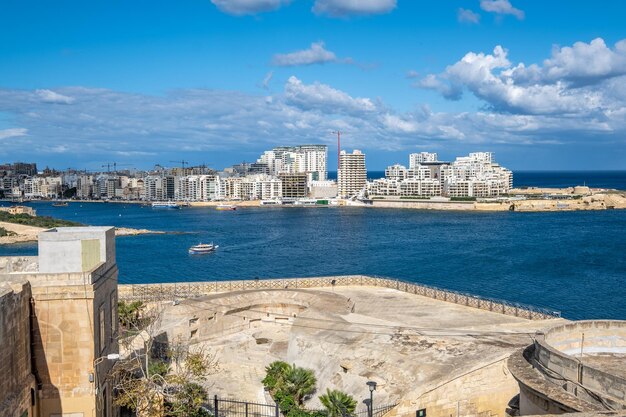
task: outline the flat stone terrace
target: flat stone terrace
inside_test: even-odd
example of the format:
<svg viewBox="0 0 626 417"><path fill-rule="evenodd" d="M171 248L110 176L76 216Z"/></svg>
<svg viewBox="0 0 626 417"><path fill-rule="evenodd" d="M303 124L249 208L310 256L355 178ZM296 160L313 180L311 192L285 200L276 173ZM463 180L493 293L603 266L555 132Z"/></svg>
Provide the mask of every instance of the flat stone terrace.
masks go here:
<svg viewBox="0 0 626 417"><path fill-rule="evenodd" d="M264 367L275 360L282 360L315 370L318 381L318 392L307 405L318 408L317 396L328 388L342 390L351 394L360 401L369 395L365 382L370 379L379 382L376 397L379 404L419 397L424 393L475 370L503 360L512 352L530 343L532 335L538 330L565 322L561 319L532 320L449 302L380 286L339 286L318 288L238 290L182 300L178 304L166 303L162 316L162 330L173 340L184 338L194 347L215 353L220 371L209 376L206 382L209 393L223 396L262 402L266 400L261 381L265 373ZM502 411L518 386L510 377L510 395L502 403ZM502 382L480 381L499 390Z"/></svg>
<svg viewBox="0 0 626 417"><path fill-rule="evenodd" d="M215 281L180 283L144 284L128 284L119 286L119 298L124 300L163 301L178 299L191 298L217 293L242 290L277 289L330 288L363 286L364 287L385 287L412 294L469 307L532 320L542 320L560 317L560 312L506 301L486 298L474 295L447 290L400 280L362 275L351 275L347 276L337 276L306 278L295 278L227 281Z"/></svg>

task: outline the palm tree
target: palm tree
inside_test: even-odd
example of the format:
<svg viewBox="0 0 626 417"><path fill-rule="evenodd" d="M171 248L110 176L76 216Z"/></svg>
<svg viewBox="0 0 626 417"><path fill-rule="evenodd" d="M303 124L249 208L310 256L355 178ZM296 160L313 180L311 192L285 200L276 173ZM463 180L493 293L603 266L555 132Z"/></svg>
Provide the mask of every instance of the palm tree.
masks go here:
<svg viewBox="0 0 626 417"><path fill-rule="evenodd" d="M344 417L353 415L357 405L357 401L353 399L353 397L339 390L332 390L327 389L326 393L318 398L327 411L327 417Z"/></svg>
<svg viewBox="0 0 626 417"><path fill-rule="evenodd" d="M285 383L285 391L292 395L298 405L302 405L306 396L313 394L316 390L316 379L312 370L298 367L294 364L288 369L284 383Z"/></svg>
<svg viewBox="0 0 626 417"><path fill-rule="evenodd" d="M284 383L287 374L291 366L287 363L282 361L275 361L269 364L265 369L266 371L266 377L261 381L264 385L270 392L274 393L279 390L280 390Z"/></svg>

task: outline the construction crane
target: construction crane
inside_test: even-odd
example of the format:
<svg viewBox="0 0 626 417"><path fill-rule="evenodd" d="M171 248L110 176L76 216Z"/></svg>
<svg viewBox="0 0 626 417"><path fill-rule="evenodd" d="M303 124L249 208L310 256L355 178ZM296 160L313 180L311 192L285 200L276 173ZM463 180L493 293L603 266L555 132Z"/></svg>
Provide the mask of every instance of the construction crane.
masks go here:
<svg viewBox="0 0 626 417"><path fill-rule="evenodd" d="M130 164L118 164L115 162L111 162L113 163L108 163L104 165L100 166L103 168L107 167L107 173L111 172L110 171L111 166L113 166L113 172L117 172L117 167L120 166L130 166Z"/></svg>
<svg viewBox="0 0 626 417"><path fill-rule="evenodd" d="M184 170L185 166L189 164L189 162L184 160L180 160L182 161L168 161L171 162L180 163L183 170Z"/></svg>
<svg viewBox="0 0 626 417"><path fill-rule="evenodd" d="M171 162L180 163L182 168L182 174L185 175L185 165L188 165L189 163L188 161L182 160L180 161L168 161Z"/></svg>

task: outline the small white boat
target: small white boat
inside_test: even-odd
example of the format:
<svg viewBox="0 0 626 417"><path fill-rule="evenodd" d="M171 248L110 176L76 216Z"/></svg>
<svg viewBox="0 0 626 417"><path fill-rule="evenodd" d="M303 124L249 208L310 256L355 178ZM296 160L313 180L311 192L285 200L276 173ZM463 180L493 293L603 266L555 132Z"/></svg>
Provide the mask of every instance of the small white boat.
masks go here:
<svg viewBox="0 0 626 417"><path fill-rule="evenodd" d="M216 206L216 210L225 211L233 211L237 209L237 205L220 204Z"/></svg>
<svg viewBox="0 0 626 417"><path fill-rule="evenodd" d="M200 244L190 247L188 251L190 255L191 254L204 254L214 252L219 246L212 243L208 244Z"/></svg>
<svg viewBox="0 0 626 417"><path fill-rule="evenodd" d="M153 202L151 205L152 208L175 209L180 209L180 206L175 202Z"/></svg>

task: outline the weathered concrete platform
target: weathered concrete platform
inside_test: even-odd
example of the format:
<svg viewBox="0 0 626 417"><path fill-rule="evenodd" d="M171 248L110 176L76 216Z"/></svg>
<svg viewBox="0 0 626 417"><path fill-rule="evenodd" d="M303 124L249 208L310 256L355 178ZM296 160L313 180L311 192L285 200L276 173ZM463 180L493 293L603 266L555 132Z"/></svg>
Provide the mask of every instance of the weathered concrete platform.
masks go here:
<svg viewBox="0 0 626 417"><path fill-rule="evenodd" d="M266 401L262 385L265 366L275 360L282 360L315 370L319 393L327 388L344 390L360 400L370 397L365 381L374 379L379 385L374 399L379 403L402 402L394 414L413 415L418 408L429 407L429 417L456 415L457 409L463 414L488 412L503 417L506 404L518 391L517 385L506 369L505 360L513 351L529 344L535 331L561 323L564 319L532 320L443 301L389 288L356 286L345 287L235 291L184 300L177 305L168 305L163 314L162 326L170 341L179 338L216 353L221 371L209 377L207 383L210 393L253 401ZM307 406L319 407L316 395Z"/></svg>

